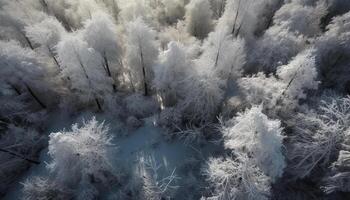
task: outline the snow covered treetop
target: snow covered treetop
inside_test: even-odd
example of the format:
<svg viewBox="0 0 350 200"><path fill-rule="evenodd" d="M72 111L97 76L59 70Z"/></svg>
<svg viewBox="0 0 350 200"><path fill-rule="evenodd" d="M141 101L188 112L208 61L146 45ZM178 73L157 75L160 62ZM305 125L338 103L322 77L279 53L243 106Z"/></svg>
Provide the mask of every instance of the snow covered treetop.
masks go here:
<svg viewBox="0 0 350 200"><path fill-rule="evenodd" d="M280 120L273 120L268 118L262 111L262 106L253 106L252 108L240 114L235 118L228 122L228 124L224 126L222 131L225 139L225 147L238 152L246 153L255 159L258 165L262 170L265 173L273 179L282 176L283 170L286 166L284 157L282 153L283 144L282 143L284 138Z"/></svg>

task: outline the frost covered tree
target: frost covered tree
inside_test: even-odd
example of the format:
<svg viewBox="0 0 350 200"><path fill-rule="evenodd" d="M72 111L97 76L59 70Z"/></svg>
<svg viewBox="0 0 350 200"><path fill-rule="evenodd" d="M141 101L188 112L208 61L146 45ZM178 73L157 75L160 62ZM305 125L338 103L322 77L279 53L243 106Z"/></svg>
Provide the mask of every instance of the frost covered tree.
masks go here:
<svg viewBox="0 0 350 200"><path fill-rule="evenodd" d="M108 134L109 129L103 123L99 123L95 118L85 122L80 128L77 124L73 125L71 131L51 133L49 137L49 149L48 153L53 160L47 165L56 183L63 188L67 187L75 190L75 195L79 197L79 199L94 199L98 194L98 189L94 186L101 185L107 188L112 182L115 177L111 166L107 157L107 151L111 143L112 137Z"/></svg>
<svg viewBox="0 0 350 200"><path fill-rule="evenodd" d="M243 113L239 113L238 116L228 122L222 128L222 132L224 139L225 148L231 149L235 152L240 152L245 153L254 160L257 166L274 181L278 178L282 176L284 169L286 165L283 153L283 138L284 138L281 126L281 122L278 120L272 120L262 113L262 106L255 106Z"/></svg>
<svg viewBox="0 0 350 200"><path fill-rule="evenodd" d="M81 28L83 26L83 22L91 18L92 14L97 11L106 10L103 5L95 0L45 0L45 6L48 14L53 16L59 20L63 24L67 31L72 31L72 30Z"/></svg>
<svg viewBox="0 0 350 200"><path fill-rule="evenodd" d="M87 42L89 46L93 48L99 55L102 65L108 77L113 80L113 90L116 91L117 87L115 81L116 77L117 77L116 73L120 73L120 69L116 69L117 67L121 67L121 47L117 38L117 27L113 21L112 17L104 13L93 13L91 20L85 21L84 25L84 29L83 36Z"/></svg>
<svg viewBox="0 0 350 200"><path fill-rule="evenodd" d="M37 55L30 49L21 47L19 43L14 41L7 41L9 42L0 41L0 64L1 80L1 84L6 84L10 86L18 95L21 95L23 92L28 94L43 108L47 107L45 103L38 94L43 93L47 91L49 83L46 78L46 72L42 65L37 58Z"/></svg>
<svg viewBox="0 0 350 200"><path fill-rule="evenodd" d="M187 30L190 34L200 39L204 39L211 30L212 28L212 13L209 1L207 0L191 0L186 6L185 23L186 21Z"/></svg>
<svg viewBox="0 0 350 200"><path fill-rule="evenodd" d="M201 41L196 38L188 33L186 29L184 21L178 21L177 25L165 27L159 34L159 41L160 39L162 49L166 49L168 43L172 41L174 41L178 42L182 44L186 47L186 53L189 58L197 58L200 53L200 51Z"/></svg>
<svg viewBox="0 0 350 200"><path fill-rule="evenodd" d="M210 158L201 172L207 177L207 181L213 185L214 191L212 198L215 199L269 199L270 184L275 182L277 178L281 177L286 166L285 159L283 153L283 140L281 124L280 120L272 120L262 113L262 106L255 106L223 124L222 131L225 148L232 150L232 157L228 157L224 159L216 158Z"/></svg>
<svg viewBox="0 0 350 200"><path fill-rule="evenodd" d="M59 63L57 59L56 50L55 52L55 47L61 39L65 33L65 30L61 23L55 18L51 17L49 17L38 23L26 26L25 28L26 36L35 44L36 44L40 45L40 49L43 54L48 56L52 58L59 69L60 70L62 68Z"/></svg>
<svg viewBox="0 0 350 200"><path fill-rule="evenodd" d="M96 112L119 126L113 128L126 133L120 143L123 150L117 152L109 150L111 139L104 126L93 119L82 126L75 125L72 130L51 134L49 139L50 173L29 178L24 184L24 199L200 199L266 199L319 199L348 196L350 177L349 107L350 79L350 0L51 0L0 0L0 172L0 197L17 179L28 164L44 163L46 158L38 160L39 149L44 148L45 131L58 126L54 119L74 119L84 113ZM114 155L130 158L130 162L121 163L117 160L110 165L107 158ZM119 165L126 170L116 176L112 169ZM138 152L154 153L154 158L147 156L138 159ZM175 171L169 171L175 164L181 179L177 180ZM338 96L330 95L324 91L333 91ZM137 141L135 149L127 147ZM195 170L204 163L202 171ZM158 165L160 160L164 160L164 166ZM173 147L179 151L173 155Z"/></svg>
<svg viewBox="0 0 350 200"><path fill-rule="evenodd" d="M117 19L118 21L119 17L120 8L118 0L99 0L96 2L102 2L105 6L109 12L110 15L113 16L116 21Z"/></svg>
<svg viewBox="0 0 350 200"><path fill-rule="evenodd" d="M129 1L124 1L120 4L120 8L121 10L119 15L122 22L126 24L132 21L134 21L138 18L141 18L146 24L151 26L154 27L159 27L160 25L158 20L158 16L159 12L157 8L161 7L161 1L138 1L133 0Z"/></svg>
<svg viewBox="0 0 350 200"><path fill-rule="evenodd" d="M1 19L0 24L0 28L5 31L0 31L0 34L7 38L20 41L24 45L34 50L34 47L31 40L26 36L25 31L25 26L43 20L46 16L44 13L37 10L31 1L6 1L1 8L0 17Z"/></svg>
<svg viewBox="0 0 350 200"><path fill-rule="evenodd" d="M272 16L266 31L261 32L261 38L257 38L257 40L252 42L254 47L251 48L249 53L252 54L249 61L249 70L254 72L264 70L265 73L275 73L276 69L279 65L285 65L295 56L300 52L309 47L312 42L310 38L318 36L321 31L320 23L322 18L326 15L326 6L324 1L319 1L316 3L312 1L290 1L283 4L281 1L270 1L270 3L276 4L275 8L279 10Z"/></svg>
<svg viewBox="0 0 350 200"><path fill-rule="evenodd" d="M216 72L218 76L224 80L233 79L240 77L245 61L246 56L245 53L245 44L244 40L238 39L233 39L231 34L229 34L227 29L221 29L210 33L208 37L205 41L203 45L203 53L199 59L198 64L201 68L212 71Z"/></svg>
<svg viewBox="0 0 350 200"><path fill-rule="evenodd" d="M287 99L287 104L292 107L298 105L298 100L306 98L307 90L314 90L318 88L318 84L317 77L318 76L317 71L315 60L314 53L312 49L311 50L307 50L299 54L287 65L279 67L277 71L277 75L286 85L282 93L280 98Z"/></svg>
<svg viewBox="0 0 350 200"><path fill-rule="evenodd" d="M83 40L80 33L72 33L67 35L58 43L57 47L57 51L60 63L63 68L61 72L62 76L68 78L70 81L70 88L77 94L80 101L87 103L91 100L94 100L99 110L102 110L102 103L99 101L112 92L112 82L111 78L107 76L103 67L101 61L99 54L93 49L89 47L87 42Z"/></svg>
<svg viewBox="0 0 350 200"><path fill-rule="evenodd" d="M150 85L153 78L153 68L158 56L158 43L156 39L156 32L147 25L140 17L135 20L127 24L127 30L126 53L126 59L130 69L132 82L137 83L138 88L142 89L145 96L150 95L150 91L151 89Z"/></svg>
<svg viewBox="0 0 350 200"><path fill-rule="evenodd" d="M201 126L212 122L216 118L218 114L220 104L222 101L224 96L224 92L222 88L223 84L224 84L222 80L209 73L207 74L200 74L198 73L185 81L186 88L185 89L184 94L186 94L185 98L178 103L177 108L182 112L185 119L188 123Z"/></svg>
<svg viewBox="0 0 350 200"><path fill-rule="evenodd" d="M229 29L231 34L235 37L239 35L245 38L249 43L254 39L255 35L259 35L271 25L275 10L280 6L281 0L263 0L258 2L251 0L226 0L225 11L222 16L219 20L216 29L220 29L226 27Z"/></svg>
<svg viewBox="0 0 350 200"><path fill-rule="evenodd" d="M186 54L186 47L179 43L173 42L168 43L168 48L160 57L160 64L155 69L155 73L154 84L156 88L160 94L162 99L162 105L166 107L175 105L179 99L186 97L183 93L185 89L184 81L188 78L194 73L191 67L192 66L190 61Z"/></svg>
<svg viewBox="0 0 350 200"><path fill-rule="evenodd" d="M268 74L276 72L278 66L288 64L297 54L305 49L307 44L307 38L304 37L291 32L289 30L277 25L274 25L269 28L255 43L248 53L250 56L248 62L247 71L251 73L255 73L258 71L262 71Z"/></svg>
<svg viewBox="0 0 350 200"><path fill-rule="evenodd" d="M214 190L213 195L207 199L220 199L227 200L231 199L254 200L265 200L269 199L270 187L270 181L269 177L264 174L246 155L242 155L238 154L237 158L234 159L230 158L222 159L224 158L210 158L202 169L202 174L206 176L206 180L211 183Z"/></svg>
<svg viewBox="0 0 350 200"><path fill-rule="evenodd" d="M285 65L279 66L277 70L277 77L271 74L272 75L267 76L262 73L249 77L245 77L239 80L239 85L245 94L248 101L252 104L259 104L264 103L265 107L271 109L276 109L275 106L283 105L283 109L291 110L298 107L299 103L299 100L306 98L307 92L309 90L314 90L318 88L317 73L314 51L311 48L298 54L289 64Z"/></svg>

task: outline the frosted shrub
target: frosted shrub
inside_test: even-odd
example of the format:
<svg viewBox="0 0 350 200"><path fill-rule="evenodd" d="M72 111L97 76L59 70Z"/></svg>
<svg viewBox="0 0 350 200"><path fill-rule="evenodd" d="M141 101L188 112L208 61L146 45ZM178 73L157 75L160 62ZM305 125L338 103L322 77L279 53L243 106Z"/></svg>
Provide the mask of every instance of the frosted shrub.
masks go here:
<svg viewBox="0 0 350 200"><path fill-rule="evenodd" d="M153 97L145 97L144 95L137 93L135 93L125 98L126 107L128 112L133 115L139 118L142 118L147 117L153 114L159 110L159 107L157 103Z"/></svg>
<svg viewBox="0 0 350 200"><path fill-rule="evenodd" d="M47 200L52 199L63 200L72 198L70 191L66 188L62 188L62 186L58 185L54 182L50 182L50 181L44 178L40 177L35 177L23 183L23 199L26 200Z"/></svg>
<svg viewBox="0 0 350 200"><path fill-rule="evenodd" d="M249 53L251 54L249 62L249 66L248 71L254 72L258 70L262 70L266 73L274 73L278 66L288 64L289 61L301 51L305 48L306 42L306 38L301 35L297 35L284 28L280 26L274 25L267 30L262 37L257 40L254 46Z"/></svg>
<svg viewBox="0 0 350 200"><path fill-rule="evenodd" d="M162 176L162 165L157 162L154 156L150 155L150 156L143 155L138 158L139 164L137 171L137 175L141 178L142 186L140 196L141 199L156 200L161 200L166 198L170 198L174 193L178 187L176 184L176 180L180 178L175 175L175 169L171 172L169 176Z"/></svg>
<svg viewBox="0 0 350 200"><path fill-rule="evenodd" d="M183 115L187 121L191 123L198 124L209 122L213 120L216 116L218 112L219 106L223 98L223 91L221 88L223 81L216 77L212 75L207 74L205 75L197 75L190 78L186 80L186 85L185 92L186 96L178 105L179 109L183 110Z"/></svg>
<svg viewBox="0 0 350 200"><path fill-rule="evenodd" d="M350 104L349 97L345 98L337 98L323 102L319 108L314 112L310 112L306 114L301 114L296 120L304 123L297 124L296 128L298 132L298 136L292 137L292 149L289 153L288 157L293 163L290 172L301 178L305 177L311 174L312 170L317 167L327 168L331 161L338 153L341 144L345 138L344 133L345 129L350 126L349 121Z"/></svg>
<svg viewBox="0 0 350 200"><path fill-rule="evenodd" d="M163 48L169 43L172 41L176 41L182 44L187 48L183 49L187 52L186 56L190 58L194 58L198 57L200 49L200 47L201 41L196 38L188 33L187 33L184 21L178 21L177 25L166 27L159 33L159 39L161 42L161 47Z"/></svg>
<svg viewBox="0 0 350 200"><path fill-rule="evenodd" d="M178 127L182 125L182 113L175 107L170 107L162 110L160 114L158 124L162 127L169 128L173 128Z"/></svg>
<svg viewBox="0 0 350 200"><path fill-rule="evenodd" d="M350 152L348 151L340 151L339 154L338 160L332 164L331 170L331 174L325 178L324 183L323 189L326 193L330 193L339 191L344 192L349 192L350 190L350 171L349 173L350 167Z"/></svg>
<svg viewBox="0 0 350 200"><path fill-rule="evenodd" d="M138 18L143 19L141 20L145 22L148 24L156 26L158 23L156 19L157 15L156 10L154 10L151 6L152 1L145 1L129 0L131 1L124 2L120 4L120 10L119 17L124 23L128 23L129 22L134 21Z"/></svg>
<svg viewBox="0 0 350 200"><path fill-rule="evenodd" d="M324 178L323 189L326 193L339 192L337 191L345 192L349 192L350 182L349 173L350 167L350 128L349 130L350 123L349 119L350 115L350 100L349 96L342 99L337 99L334 101L325 109L326 113L330 113L325 120L329 120L329 123L337 123L341 125L340 129L345 130L342 134L338 136L341 144L337 146L340 150L338 154L338 157L336 161L332 163L330 173Z"/></svg>
<svg viewBox="0 0 350 200"><path fill-rule="evenodd" d="M61 186L65 185L75 189L82 187L82 189L90 190L90 192L96 190L93 186L98 183L108 187L112 182L115 177L114 176L107 157L107 150L111 143L111 137L108 133L108 128L102 123L98 123L94 117L90 121L84 122L84 126L80 127L76 124L72 126L72 131L52 133L50 134L49 147L49 154L53 161L48 166L51 174L55 176L55 181Z"/></svg>
<svg viewBox="0 0 350 200"><path fill-rule="evenodd" d="M318 34L321 32L320 27L321 19L325 16L327 12L327 8L325 4L321 1L317 2L316 5L304 5L299 1L292 1L283 5L276 13L274 17L274 23L287 29L298 34L302 34L306 36L313 36Z"/></svg>
<svg viewBox="0 0 350 200"><path fill-rule="evenodd" d="M228 158L224 159L220 158L210 158L202 170L203 175L205 175L208 182L212 184L214 191L213 196L209 199L217 199L228 200L232 199L253 200L267 200L269 195L270 185L269 187L270 182L269 178L245 155L239 155L236 159Z"/></svg>
<svg viewBox="0 0 350 200"><path fill-rule="evenodd" d="M159 20L164 21L168 24L172 24L177 22L180 19L184 17L185 11L185 1L181 0L163 0L161 1L164 6L163 10L162 10L160 15L158 16Z"/></svg>
<svg viewBox="0 0 350 200"><path fill-rule="evenodd" d="M231 149L236 152L240 152L248 154L256 163L259 168L270 177L273 181L277 178L282 176L285 165L286 167L284 155L282 154L283 148L283 140L281 124L280 120L272 120L262 113L262 106L253 106L250 110L246 110L244 113L240 113L237 117L228 122L228 125L224 125L222 132L224 137L224 143L226 148Z"/></svg>
<svg viewBox="0 0 350 200"><path fill-rule="evenodd" d="M349 71L348 64L349 60L350 44L349 46L350 39L349 35L350 27L348 23L347 23L350 19L350 11L340 16L334 17L330 23L326 28L325 34L317 38L315 45L317 48L317 55L316 59L319 69L322 80L322 85L325 85L327 87L333 87L340 91L348 92L349 88L348 84L349 78L347 75Z"/></svg>
<svg viewBox="0 0 350 200"><path fill-rule="evenodd" d="M277 78L272 75L268 76L262 73L258 73L258 74L250 76L251 77L244 77L238 80L238 82L239 86L245 95L246 100L251 104L254 105L263 104L265 108L273 109L277 103L278 98L279 100L280 94L278 91L282 91L285 87L285 84L281 83Z"/></svg>
<svg viewBox="0 0 350 200"><path fill-rule="evenodd" d="M217 19L221 17L223 13L225 8L226 0L210 0L211 8L213 12L213 16L216 20Z"/></svg>

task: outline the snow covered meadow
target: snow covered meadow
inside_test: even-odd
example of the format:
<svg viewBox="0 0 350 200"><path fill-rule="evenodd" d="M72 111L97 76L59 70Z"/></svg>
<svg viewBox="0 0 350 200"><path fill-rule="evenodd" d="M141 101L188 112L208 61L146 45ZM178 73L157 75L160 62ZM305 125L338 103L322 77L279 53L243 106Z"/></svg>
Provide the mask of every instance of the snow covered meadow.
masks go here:
<svg viewBox="0 0 350 200"><path fill-rule="evenodd" d="M306 200L350 199L350 0L0 0L0 199L13 200L203 200Z"/></svg>

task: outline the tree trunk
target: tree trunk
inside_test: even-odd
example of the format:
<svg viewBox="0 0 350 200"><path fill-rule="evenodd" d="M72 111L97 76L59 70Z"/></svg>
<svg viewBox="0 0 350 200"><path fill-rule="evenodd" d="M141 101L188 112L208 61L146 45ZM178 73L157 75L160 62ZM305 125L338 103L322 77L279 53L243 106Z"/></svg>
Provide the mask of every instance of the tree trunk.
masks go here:
<svg viewBox="0 0 350 200"><path fill-rule="evenodd" d="M215 61L214 68L218 67L217 66L220 54L220 52L221 44L220 44L218 49Z"/></svg>
<svg viewBox="0 0 350 200"><path fill-rule="evenodd" d="M239 0L238 3L237 11L235 17L233 27L231 33L232 34L234 34L235 30L235 27L237 20L238 17L240 4L241 0Z"/></svg>
<svg viewBox="0 0 350 200"><path fill-rule="evenodd" d="M115 82L113 78L112 77L112 76L109 65L108 60L105 54L104 57L103 57L106 70L108 77L110 77L113 81L112 85L113 89L114 93L115 92L117 91Z"/></svg>
<svg viewBox="0 0 350 200"><path fill-rule="evenodd" d="M48 13L48 6L45 0L40 0L40 2L42 6L45 13Z"/></svg>
<svg viewBox="0 0 350 200"><path fill-rule="evenodd" d="M86 70L79 55L79 53L78 55L76 51L75 53L77 57L81 68L82 68L84 75L86 78L91 89L91 82L88 75ZM102 108L100 103L96 96L95 97L95 101L99 110L102 111Z"/></svg>
<svg viewBox="0 0 350 200"><path fill-rule="evenodd" d="M144 87L144 96L148 96L149 95L147 82L146 75L146 70L144 64L143 54L141 46L139 47L140 49L140 56L142 68L143 77Z"/></svg>
<svg viewBox="0 0 350 200"><path fill-rule="evenodd" d="M24 157L24 156L14 152L1 148L0 147L0 152L4 152L19 158L27 161L31 163L39 165L40 163L40 162L35 160Z"/></svg>
<svg viewBox="0 0 350 200"><path fill-rule="evenodd" d="M100 103L97 97L95 97L95 101L97 106L100 112L101 110L102 112L102 108Z"/></svg>
<svg viewBox="0 0 350 200"><path fill-rule="evenodd" d="M13 84L9 84L12 89L19 95L21 95L21 93L19 89L15 86Z"/></svg>
<svg viewBox="0 0 350 200"><path fill-rule="evenodd" d="M47 46L49 52L55 63L59 69L59 71L61 71L61 67L59 63L54 54L49 46Z"/></svg>
<svg viewBox="0 0 350 200"><path fill-rule="evenodd" d="M236 33L234 37L237 37L238 36L243 23L243 21L242 21L238 28Z"/></svg>
<svg viewBox="0 0 350 200"><path fill-rule="evenodd" d="M33 50L34 50L34 48L29 38L23 33L23 35L29 47Z"/></svg>
<svg viewBox="0 0 350 200"><path fill-rule="evenodd" d="M36 101L43 109L46 109L47 107L35 94L31 88L25 83L24 84L25 86L28 91L31 95Z"/></svg>

